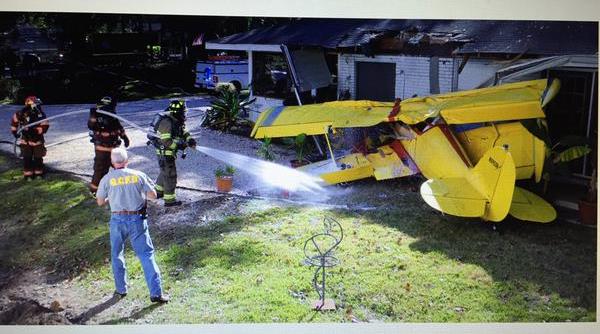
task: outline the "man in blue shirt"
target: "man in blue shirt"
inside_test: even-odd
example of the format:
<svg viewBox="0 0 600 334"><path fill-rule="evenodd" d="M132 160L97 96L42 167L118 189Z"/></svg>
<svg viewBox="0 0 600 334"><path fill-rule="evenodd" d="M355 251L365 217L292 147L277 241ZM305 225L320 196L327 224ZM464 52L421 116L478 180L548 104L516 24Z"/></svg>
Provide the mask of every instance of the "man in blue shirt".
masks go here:
<svg viewBox="0 0 600 334"><path fill-rule="evenodd" d="M146 199L156 199L155 185L143 172L127 168L128 158L126 150L122 148L116 148L111 151L111 161L114 168L102 178L99 184L97 194L97 205L102 206L108 202L111 210L110 232L112 268L116 287L115 294L124 297L127 293L127 284L124 251L125 240L129 238L132 246L141 263L152 302L165 303L169 301L168 297L163 295L162 291L160 271L155 261L153 244L149 234L146 216Z"/></svg>

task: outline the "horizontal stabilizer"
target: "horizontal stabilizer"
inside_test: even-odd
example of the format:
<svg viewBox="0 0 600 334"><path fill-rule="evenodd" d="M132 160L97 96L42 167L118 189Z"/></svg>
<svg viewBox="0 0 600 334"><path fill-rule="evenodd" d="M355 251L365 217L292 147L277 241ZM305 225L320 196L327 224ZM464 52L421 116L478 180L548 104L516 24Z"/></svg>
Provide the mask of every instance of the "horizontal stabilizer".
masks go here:
<svg viewBox="0 0 600 334"><path fill-rule="evenodd" d="M423 183L420 188L421 195L425 202L435 209L453 215L467 217L480 217L484 215L487 201L477 190L470 185L466 179L462 178L448 178L446 179L437 179L429 180Z"/></svg>
<svg viewBox="0 0 600 334"><path fill-rule="evenodd" d="M543 199L535 194L522 188L515 187L515 189L509 213L514 217L520 220L542 223L546 223L554 221L557 216L556 210L547 202Z"/></svg>

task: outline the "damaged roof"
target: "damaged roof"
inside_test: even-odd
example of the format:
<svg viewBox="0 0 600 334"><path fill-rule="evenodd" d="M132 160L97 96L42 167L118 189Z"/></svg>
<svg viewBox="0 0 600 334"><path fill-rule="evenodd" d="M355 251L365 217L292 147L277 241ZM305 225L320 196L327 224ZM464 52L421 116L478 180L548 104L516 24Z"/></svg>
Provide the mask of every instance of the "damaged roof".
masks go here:
<svg viewBox="0 0 600 334"><path fill-rule="evenodd" d="M209 41L211 49L225 48L229 45L237 44L248 45L267 45L310 46L337 49L363 47L384 36L389 37L405 38L408 44L417 45L424 41L430 42L434 40L438 43L455 43L457 47L454 51L460 54L476 53L499 54L520 54L551 55L578 54L598 54L598 22L534 21L449 20L404 20L342 19L299 19L289 24L257 29L232 35L216 40Z"/></svg>

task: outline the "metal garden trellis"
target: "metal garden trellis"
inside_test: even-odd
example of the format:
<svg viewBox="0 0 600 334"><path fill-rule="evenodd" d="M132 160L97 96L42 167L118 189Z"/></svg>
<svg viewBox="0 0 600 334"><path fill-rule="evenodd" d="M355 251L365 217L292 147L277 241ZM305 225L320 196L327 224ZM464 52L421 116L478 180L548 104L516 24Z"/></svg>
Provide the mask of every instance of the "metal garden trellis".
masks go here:
<svg viewBox="0 0 600 334"><path fill-rule="evenodd" d="M304 264L317 267L313 277L313 286L320 298L313 303L313 309L318 310L335 310L335 304L334 299L327 299L325 293L326 273L324 268L330 268L340 264L340 260L332 254L341 242L343 238L343 230L341 224L333 218L328 217L324 217L323 222L324 228L324 232L313 235L305 242L303 251L305 255ZM308 253L309 245L312 245L312 254Z"/></svg>

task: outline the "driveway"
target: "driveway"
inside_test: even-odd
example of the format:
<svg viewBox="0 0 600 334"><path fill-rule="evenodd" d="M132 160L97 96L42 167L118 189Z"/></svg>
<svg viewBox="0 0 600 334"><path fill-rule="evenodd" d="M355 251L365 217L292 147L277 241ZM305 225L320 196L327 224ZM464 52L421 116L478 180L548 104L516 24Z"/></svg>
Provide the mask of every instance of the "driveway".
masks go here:
<svg viewBox="0 0 600 334"><path fill-rule="evenodd" d="M68 112L86 110L82 113L58 118L50 121L50 127L46 137L46 144L49 150L44 162L52 168L91 176L94 156L94 149L89 140L87 125L88 111L92 104L72 104L68 105L44 105L43 108L48 117ZM210 105L211 97L205 96L185 97L189 110L187 116L186 127L196 139L199 145L238 153L256 158L256 152L260 145L258 140L201 128L200 124L206 110ZM178 176L178 186L199 190L215 190L214 169L225 164L197 151L189 150L186 158L177 160ZM130 155L130 167L142 170L155 180L159 171L153 147L146 145L147 139L145 133L123 123L132 143L128 149ZM168 105L169 99L146 100L118 103L117 114L145 128L149 126L154 115ZM255 194L264 194L256 180L242 170L238 170L235 175L233 193L242 195ZM4 124L6 130L0 132L0 140L13 142L13 138L9 130L11 115L22 106L4 105L0 107L0 124ZM278 148L276 150L279 162L286 164L293 156L293 152ZM13 146L3 142L0 146L2 150L12 152Z"/></svg>

